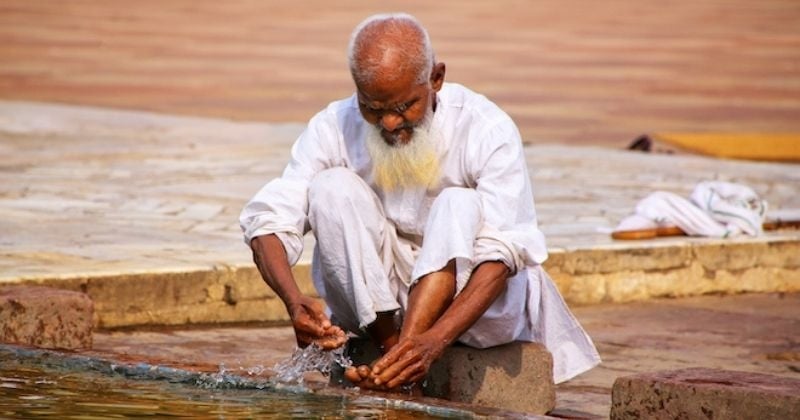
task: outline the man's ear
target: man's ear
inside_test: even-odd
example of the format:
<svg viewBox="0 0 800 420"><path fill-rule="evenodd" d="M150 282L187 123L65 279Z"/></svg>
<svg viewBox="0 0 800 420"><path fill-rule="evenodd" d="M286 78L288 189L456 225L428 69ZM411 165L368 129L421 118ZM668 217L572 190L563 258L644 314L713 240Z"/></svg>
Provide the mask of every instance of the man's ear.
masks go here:
<svg viewBox="0 0 800 420"><path fill-rule="evenodd" d="M439 62L434 65L431 74L430 80L432 89L437 93L442 87L443 83L445 79L446 68L445 63Z"/></svg>

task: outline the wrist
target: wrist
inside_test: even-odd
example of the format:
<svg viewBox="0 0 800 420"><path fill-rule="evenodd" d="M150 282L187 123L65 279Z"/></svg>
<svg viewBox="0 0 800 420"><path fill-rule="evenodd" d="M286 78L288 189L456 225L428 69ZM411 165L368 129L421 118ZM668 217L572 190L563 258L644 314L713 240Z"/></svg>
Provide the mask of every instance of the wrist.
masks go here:
<svg viewBox="0 0 800 420"><path fill-rule="evenodd" d="M435 325L423 334L422 334L425 338L427 340L439 349L439 354L456 341L457 337L449 333L439 325Z"/></svg>

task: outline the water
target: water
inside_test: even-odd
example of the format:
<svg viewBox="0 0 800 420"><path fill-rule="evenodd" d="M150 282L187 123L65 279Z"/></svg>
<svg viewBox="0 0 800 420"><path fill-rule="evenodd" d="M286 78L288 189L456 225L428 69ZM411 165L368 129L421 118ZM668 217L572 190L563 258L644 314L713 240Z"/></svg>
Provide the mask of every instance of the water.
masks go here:
<svg viewBox="0 0 800 420"><path fill-rule="evenodd" d="M311 345L303 349L296 349L291 357L275 365L272 369L275 374L274 380L281 383L301 383L305 372L318 371L324 375L329 376L332 368L336 365L345 368L352 366L352 361L344 354L345 348L341 347L331 351L324 351L315 345Z"/></svg>
<svg viewBox="0 0 800 420"><path fill-rule="evenodd" d="M0 418L31 418L46 417L70 419L83 419L127 417L260 418L396 419L453 418L474 417L472 412L441 407L434 407L407 401L399 401L344 393L327 395L312 393L300 386L286 386L262 379L234 375L223 369L215 374L208 375L146 365L119 366L80 357L55 357L52 353L31 351L25 353L9 351L7 347L0 350ZM321 361L319 355L308 358L299 353L298 357L308 366Z"/></svg>

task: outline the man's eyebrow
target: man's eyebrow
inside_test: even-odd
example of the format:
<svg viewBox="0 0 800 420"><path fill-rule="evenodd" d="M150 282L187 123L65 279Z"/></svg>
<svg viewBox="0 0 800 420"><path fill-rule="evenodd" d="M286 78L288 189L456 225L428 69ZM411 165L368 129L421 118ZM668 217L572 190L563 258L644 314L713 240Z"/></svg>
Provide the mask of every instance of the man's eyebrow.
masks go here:
<svg viewBox="0 0 800 420"><path fill-rule="evenodd" d="M357 98L359 104L371 110L378 111L390 110L395 111L404 111L418 101L422 98L418 96L404 102L398 104L387 106L373 106L373 103L366 98L359 95Z"/></svg>

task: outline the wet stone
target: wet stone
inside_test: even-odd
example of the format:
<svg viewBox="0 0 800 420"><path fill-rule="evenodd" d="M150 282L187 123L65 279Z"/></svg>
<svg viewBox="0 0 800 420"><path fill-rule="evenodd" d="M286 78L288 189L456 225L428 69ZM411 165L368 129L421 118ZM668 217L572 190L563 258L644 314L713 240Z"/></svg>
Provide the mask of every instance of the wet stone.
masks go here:
<svg viewBox="0 0 800 420"><path fill-rule="evenodd" d="M552 355L539 343L515 342L486 349L477 349L457 345L448 349L444 355L432 368L425 387L425 395L483 406L501 408L535 414L543 414L555 408L555 390L553 380Z"/></svg>
<svg viewBox="0 0 800 420"><path fill-rule="evenodd" d="M461 345L454 345L447 349L444 354L432 367L423 385L423 392L425 396L482 406L542 415L555 407L555 389L553 381L552 356L540 343L516 342L485 349L476 349ZM368 364L379 357L379 352L369 340L351 339L348 343L347 354L355 365ZM331 377L331 383L340 384L346 383L340 372L334 371Z"/></svg>
<svg viewBox="0 0 800 420"><path fill-rule="evenodd" d="M87 349L92 347L93 310L93 302L85 293L42 287L15 286L0 288L0 343L17 344L53 349Z"/></svg>
<svg viewBox="0 0 800 420"><path fill-rule="evenodd" d="M730 418L751 419L782 419L795 418L800 411L800 380L757 373L698 368L642 374L619 378L614 383L612 393L611 419L673 419L677 418L720 419Z"/></svg>

